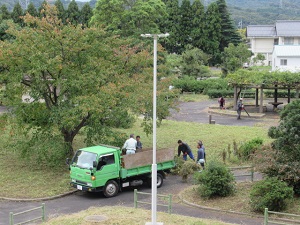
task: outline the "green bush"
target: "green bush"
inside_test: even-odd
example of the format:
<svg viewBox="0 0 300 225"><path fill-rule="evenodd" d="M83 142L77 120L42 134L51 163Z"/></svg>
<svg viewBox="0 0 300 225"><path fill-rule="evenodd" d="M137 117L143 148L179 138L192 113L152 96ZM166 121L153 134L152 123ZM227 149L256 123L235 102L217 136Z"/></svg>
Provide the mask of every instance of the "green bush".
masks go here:
<svg viewBox="0 0 300 225"><path fill-rule="evenodd" d="M210 89L212 90L208 90L206 94L210 97L208 98L220 98L218 97L223 96L225 98L231 98L235 95L234 94L233 90L219 89L220 90L216 89Z"/></svg>
<svg viewBox="0 0 300 225"><path fill-rule="evenodd" d="M248 160L252 157L255 152L256 151L262 146L263 142L264 141L260 138L256 138L251 140L247 142L246 142L240 146L239 150L239 154L244 160Z"/></svg>
<svg viewBox="0 0 300 225"><path fill-rule="evenodd" d="M227 81L224 79L219 78L219 79L196 80L193 78L186 76L181 79L180 79L173 81L172 85L176 88L181 90L181 92L191 92L207 94L208 91L212 89L219 90L225 90L229 88L230 88L231 91L232 88L228 87Z"/></svg>
<svg viewBox="0 0 300 225"><path fill-rule="evenodd" d="M268 210L275 211L280 211L285 210L290 200L293 199L293 188L288 186L285 182L281 181L274 177L272 178L268 178L264 180L262 180L256 183L252 188L250 194L250 203L251 207L254 211L263 212L265 208L268 208Z"/></svg>
<svg viewBox="0 0 300 225"><path fill-rule="evenodd" d="M195 175L195 179L200 183L198 190L201 197L208 198L210 198L216 196L226 197L234 193L235 191L235 179L231 171L222 163L213 161L214 162L209 163L207 167L202 172Z"/></svg>

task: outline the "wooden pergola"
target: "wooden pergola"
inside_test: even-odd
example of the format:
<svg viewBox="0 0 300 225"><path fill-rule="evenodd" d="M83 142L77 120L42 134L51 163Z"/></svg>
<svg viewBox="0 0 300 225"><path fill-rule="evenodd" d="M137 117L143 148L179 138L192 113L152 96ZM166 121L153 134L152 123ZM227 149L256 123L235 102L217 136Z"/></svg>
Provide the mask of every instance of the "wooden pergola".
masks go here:
<svg viewBox="0 0 300 225"><path fill-rule="evenodd" d="M285 72L281 72L277 71L276 72L262 71L254 71L246 70L242 69L237 71L234 73L227 76L228 82L229 80L229 85L232 85L234 89L234 110L237 106L237 101L242 90L242 89L247 88L247 89L254 88L255 90L255 106L259 108L259 112L262 113L263 111L263 102L264 90L270 89L274 90L274 101L268 103L273 105L273 108L277 108L278 105L283 104L283 102L278 102L278 90L281 89L287 90L288 92L287 102L290 103L291 95L291 90L296 90L296 98L299 98L300 82L300 73Z"/></svg>

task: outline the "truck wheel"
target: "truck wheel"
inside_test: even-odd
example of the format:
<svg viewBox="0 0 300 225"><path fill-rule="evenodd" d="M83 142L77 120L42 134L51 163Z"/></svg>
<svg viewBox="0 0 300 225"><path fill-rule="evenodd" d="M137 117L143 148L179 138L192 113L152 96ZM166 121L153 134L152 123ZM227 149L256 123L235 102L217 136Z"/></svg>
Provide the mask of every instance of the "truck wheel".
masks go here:
<svg viewBox="0 0 300 225"><path fill-rule="evenodd" d="M163 184L163 177L159 172L157 175L157 188L160 188Z"/></svg>
<svg viewBox="0 0 300 225"><path fill-rule="evenodd" d="M119 190L119 186L116 181L112 180L110 181L108 181L105 186L103 192L105 197L113 197L117 195Z"/></svg>
<svg viewBox="0 0 300 225"><path fill-rule="evenodd" d="M159 172L157 175L157 188L160 188L163 184L163 177ZM147 180L147 186L151 188L152 186L152 180L153 179L149 178Z"/></svg>

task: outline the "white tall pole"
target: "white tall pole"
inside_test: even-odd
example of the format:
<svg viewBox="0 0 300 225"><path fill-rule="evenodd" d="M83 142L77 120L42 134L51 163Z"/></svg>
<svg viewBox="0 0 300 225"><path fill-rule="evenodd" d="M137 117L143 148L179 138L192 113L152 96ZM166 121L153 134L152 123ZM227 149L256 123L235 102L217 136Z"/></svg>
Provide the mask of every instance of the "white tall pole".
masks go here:
<svg viewBox="0 0 300 225"><path fill-rule="evenodd" d="M153 63L153 153L152 174L152 220L151 225L157 225L157 174L156 153L156 146L157 142L156 137L156 126L157 112L156 108L157 102L157 54L157 41L159 37L167 37L170 35L167 33L165 34L143 34L140 36L145 37L153 37L154 39L154 43L153 56L154 54ZM145 223L148 224L150 223Z"/></svg>
<svg viewBox="0 0 300 225"><path fill-rule="evenodd" d="M157 97L156 99L157 79L157 35L154 35L154 47L153 52L154 56L153 63L153 153L152 174L152 225L156 225L157 217L156 218L157 206L157 173L156 154L156 119L157 117L156 112L156 108L157 102L156 104Z"/></svg>

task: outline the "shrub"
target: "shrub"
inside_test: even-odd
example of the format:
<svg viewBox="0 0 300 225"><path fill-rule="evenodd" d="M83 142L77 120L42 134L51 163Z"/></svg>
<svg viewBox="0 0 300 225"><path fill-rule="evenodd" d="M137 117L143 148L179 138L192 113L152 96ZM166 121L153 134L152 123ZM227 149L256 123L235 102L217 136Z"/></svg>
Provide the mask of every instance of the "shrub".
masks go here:
<svg viewBox="0 0 300 225"><path fill-rule="evenodd" d="M280 211L284 210L287 206L290 200L293 199L293 189L286 184L285 182L281 181L274 177L257 182L252 188L250 194L250 202L251 208L255 211L263 212L265 208L267 208L272 211Z"/></svg>
<svg viewBox="0 0 300 225"><path fill-rule="evenodd" d="M210 198L216 196L226 197L234 193L235 189L235 179L232 173L223 163L219 162L214 162L214 161L210 163L209 163L205 170L204 170L196 175L195 174L195 178L200 184L199 188L198 188L200 196L204 197L205 198Z"/></svg>
<svg viewBox="0 0 300 225"><path fill-rule="evenodd" d="M206 93L209 97L210 98L220 98L218 97L223 96L225 98L231 98L235 95L234 94L233 90L219 89L210 89L212 90L208 90Z"/></svg>
<svg viewBox="0 0 300 225"><path fill-rule="evenodd" d="M200 166L196 163L193 161L185 161L182 165L180 169L179 173L182 177L182 178L183 181L187 181L189 175L195 173L193 172L200 169Z"/></svg>
<svg viewBox="0 0 300 225"><path fill-rule="evenodd" d="M288 96L288 91L279 90L277 93L277 97L280 98L287 98ZM274 98L274 91L264 91L264 95L269 98ZM296 92L294 91L290 91L290 96L291 98L295 98L296 94Z"/></svg>
<svg viewBox="0 0 300 225"><path fill-rule="evenodd" d="M241 145L239 149L240 157L241 155L243 159L248 160L252 157L256 150L260 148L262 146L263 142L264 141L260 138L255 138Z"/></svg>

